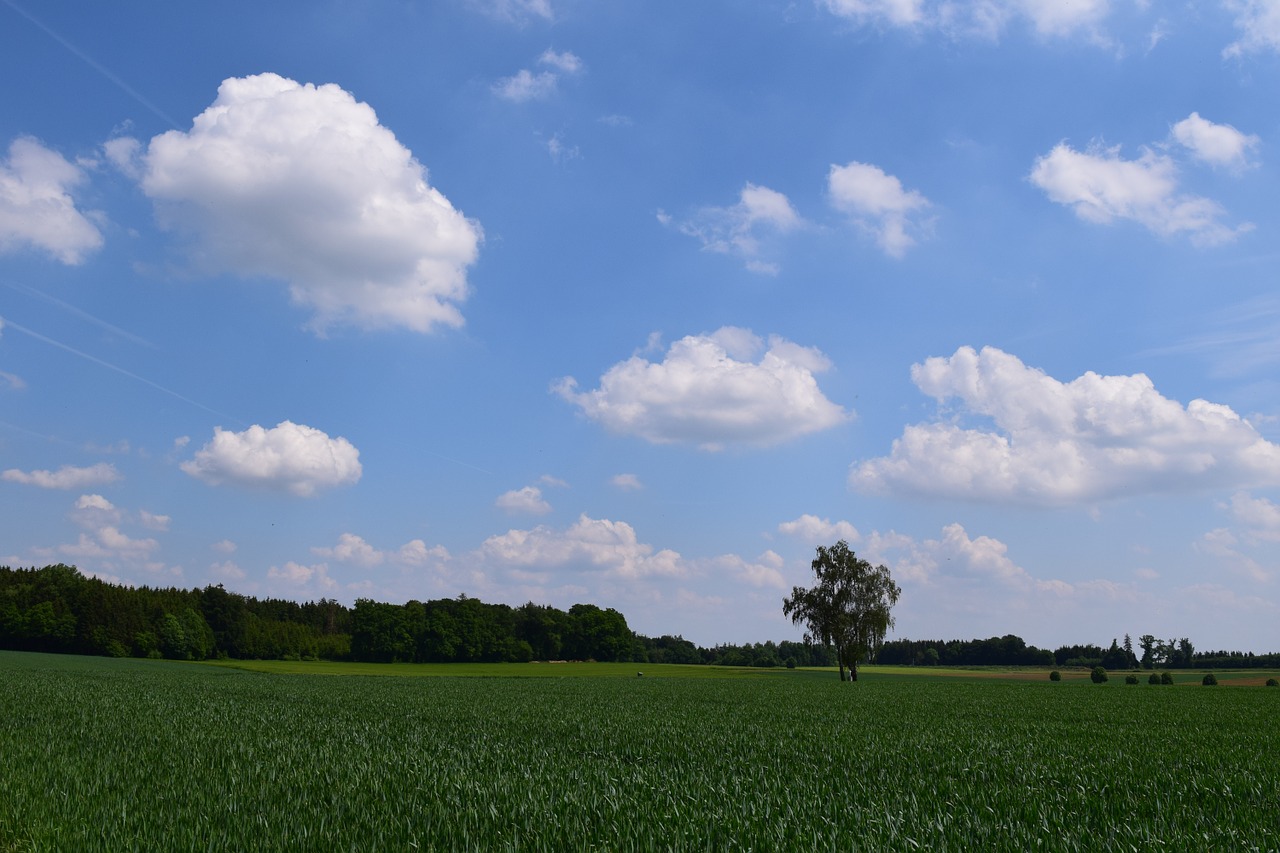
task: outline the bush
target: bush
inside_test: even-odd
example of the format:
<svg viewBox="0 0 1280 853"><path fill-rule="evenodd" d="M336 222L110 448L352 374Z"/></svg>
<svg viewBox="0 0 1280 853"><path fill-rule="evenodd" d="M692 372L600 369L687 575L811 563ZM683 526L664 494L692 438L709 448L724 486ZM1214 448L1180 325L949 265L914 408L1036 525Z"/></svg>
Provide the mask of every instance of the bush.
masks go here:
<svg viewBox="0 0 1280 853"><path fill-rule="evenodd" d="M1171 685L1174 683L1172 675L1166 671L1160 674L1160 683L1163 685Z"/></svg>
<svg viewBox="0 0 1280 853"><path fill-rule="evenodd" d="M1092 671L1090 676L1092 681L1097 684L1104 683L1108 680L1108 676L1104 667L1100 666L1095 666Z"/></svg>
<svg viewBox="0 0 1280 853"><path fill-rule="evenodd" d="M1149 676L1148 683L1152 685L1159 685L1161 682L1161 678L1159 674L1153 672Z"/></svg>
<svg viewBox="0 0 1280 853"><path fill-rule="evenodd" d="M1273 677L1268 679L1266 682L1266 687L1280 687L1280 681Z"/></svg>
<svg viewBox="0 0 1280 853"><path fill-rule="evenodd" d="M1125 678L1126 685L1135 685L1139 683L1138 676L1133 674L1128 674Z"/></svg>
<svg viewBox="0 0 1280 853"><path fill-rule="evenodd" d="M1049 680L1055 682L1061 681L1061 674L1058 670L1054 670L1049 673Z"/></svg>
<svg viewBox="0 0 1280 853"><path fill-rule="evenodd" d="M1206 673L1202 680L1202 685L1207 686L1216 686L1218 682L1215 675L1212 673Z"/></svg>

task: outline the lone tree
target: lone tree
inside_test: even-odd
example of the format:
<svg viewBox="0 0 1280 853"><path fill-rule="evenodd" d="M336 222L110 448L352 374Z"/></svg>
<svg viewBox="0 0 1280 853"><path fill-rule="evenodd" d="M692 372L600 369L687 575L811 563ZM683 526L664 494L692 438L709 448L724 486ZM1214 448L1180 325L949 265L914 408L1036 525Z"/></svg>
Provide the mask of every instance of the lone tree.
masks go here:
<svg viewBox="0 0 1280 853"><path fill-rule="evenodd" d="M835 649L841 680L857 681L857 661L870 656L894 623L889 611L899 598L900 588L892 581L889 570L883 565L874 567L868 562L857 557L843 539L829 548L818 545L816 556L811 565L818 583L810 589L795 587L791 596L783 601L783 614L806 626L805 642L817 642ZM849 669L848 679L845 672L846 665Z"/></svg>

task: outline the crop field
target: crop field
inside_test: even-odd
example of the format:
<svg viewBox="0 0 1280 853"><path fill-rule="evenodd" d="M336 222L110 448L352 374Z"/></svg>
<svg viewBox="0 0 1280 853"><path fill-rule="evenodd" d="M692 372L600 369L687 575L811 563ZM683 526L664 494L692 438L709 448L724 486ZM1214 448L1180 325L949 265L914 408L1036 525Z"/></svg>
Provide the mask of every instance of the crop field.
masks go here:
<svg viewBox="0 0 1280 853"><path fill-rule="evenodd" d="M225 666L0 653L0 851L19 850L1031 850L1280 850L1280 688L1180 684L1172 687L992 678L916 677L877 671L855 685L840 684L831 673L780 671L736 678L681 678L647 666L643 677L561 677L453 677L407 678L255 672Z"/></svg>

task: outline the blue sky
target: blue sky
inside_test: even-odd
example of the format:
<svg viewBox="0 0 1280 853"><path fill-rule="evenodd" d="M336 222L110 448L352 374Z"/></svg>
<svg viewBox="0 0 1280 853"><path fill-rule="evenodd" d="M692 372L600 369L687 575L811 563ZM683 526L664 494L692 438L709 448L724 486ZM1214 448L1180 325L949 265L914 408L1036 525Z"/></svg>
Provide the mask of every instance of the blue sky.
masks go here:
<svg viewBox="0 0 1280 853"><path fill-rule="evenodd" d="M191 587L214 583L262 597L404 600L471 595L489 601L611 605L643 634L679 633L702 644L800 637L779 606L793 585L807 585L814 546L846 538L860 556L889 566L903 590L894 636L966 639L1013 632L1042 647L1139 635L1189 636L1199 648L1280 648L1280 443L1277 164L1280 12L1269 2L822 0L815 2L593 3L565 0L97 5L0 0L0 306L0 561L16 567L62 561L114 582Z"/></svg>

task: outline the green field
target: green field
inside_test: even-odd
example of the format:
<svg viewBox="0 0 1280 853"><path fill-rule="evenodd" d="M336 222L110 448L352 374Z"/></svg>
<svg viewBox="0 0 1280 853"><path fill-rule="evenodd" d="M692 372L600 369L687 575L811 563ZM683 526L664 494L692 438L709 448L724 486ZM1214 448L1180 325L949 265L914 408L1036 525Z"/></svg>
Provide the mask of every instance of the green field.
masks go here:
<svg viewBox="0 0 1280 853"><path fill-rule="evenodd" d="M431 678L340 676L332 665L284 664L302 672L255 672L231 666L0 653L0 850L777 850L1280 850L1280 689L1236 687L1092 685L1087 679L1051 684L1040 674L934 673L869 669L858 685L840 684L830 672L701 669L702 678L684 678L686 668L562 664L372 670Z"/></svg>

